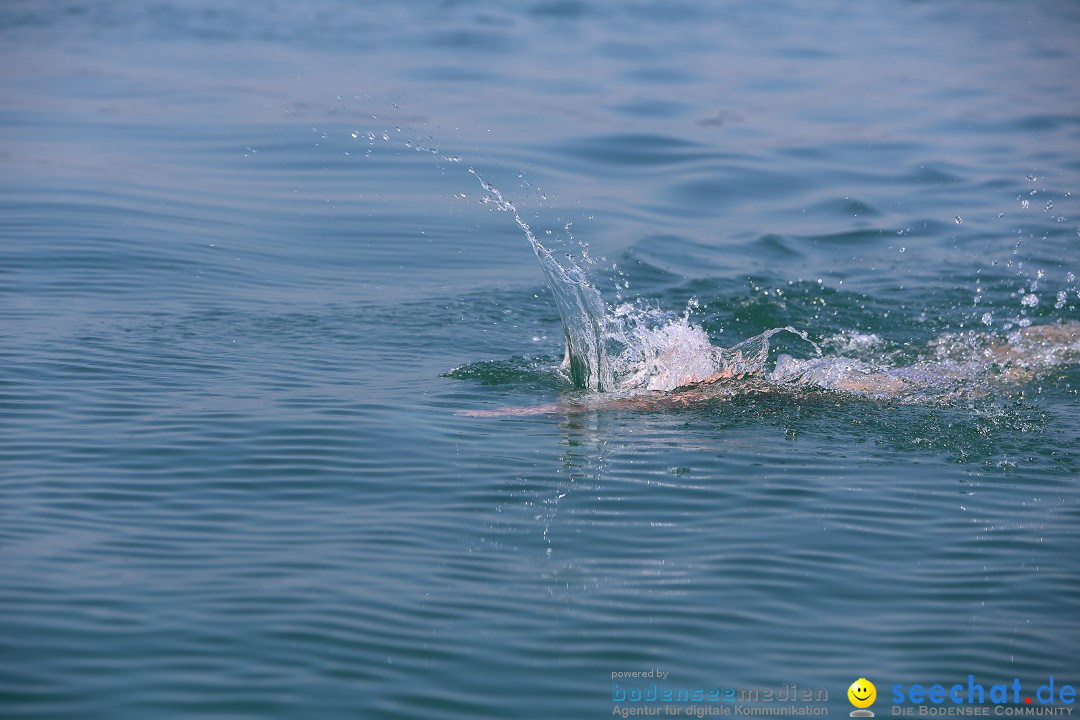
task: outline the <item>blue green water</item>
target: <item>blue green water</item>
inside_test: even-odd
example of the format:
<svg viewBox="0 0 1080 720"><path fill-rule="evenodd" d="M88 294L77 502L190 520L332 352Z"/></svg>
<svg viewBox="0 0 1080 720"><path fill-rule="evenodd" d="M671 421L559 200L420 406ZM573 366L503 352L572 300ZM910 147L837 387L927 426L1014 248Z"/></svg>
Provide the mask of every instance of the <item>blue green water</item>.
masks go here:
<svg viewBox="0 0 1080 720"><path fill-rule="evenodd" d="M587 718L612 716L612 673L663 669L673 687L827 688L830 716L847 716L846 688L859 676L878 684L877 715L890 715L890 687L920 683L1080 681L1080 368L1067 363L1007 392L916 405L818 392L751 394L693 406L491 418L461 412L582 400L558 366L564 350L559 311L522 230L486 198L470 167L501 190L554 252L588 253L590 278L607 303L684 312L722 346L790 324L835 355L916 363L937 335L1080 320L1080 10L1074 3L620 3L68 2L0 5L0 716L23 718ZM774 353L810 354L799 337L776 335Z"/></svg>

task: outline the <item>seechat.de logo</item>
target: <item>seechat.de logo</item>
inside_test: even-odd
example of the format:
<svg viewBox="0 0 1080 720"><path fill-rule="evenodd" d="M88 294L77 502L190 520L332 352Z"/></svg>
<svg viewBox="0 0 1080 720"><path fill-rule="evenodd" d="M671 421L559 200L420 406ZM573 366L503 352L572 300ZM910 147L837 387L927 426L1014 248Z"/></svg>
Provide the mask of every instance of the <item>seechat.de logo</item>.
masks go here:
<svg viewBox="0 0 1080 720"><path fill-rule="evenodd" d="M873 704L876 699L876 688L871 682L864 678L860 678L852 683L847 692L848 698L851 703L856 709L850 713L850 717L874 717L874 713L867 709Z"/></svg>

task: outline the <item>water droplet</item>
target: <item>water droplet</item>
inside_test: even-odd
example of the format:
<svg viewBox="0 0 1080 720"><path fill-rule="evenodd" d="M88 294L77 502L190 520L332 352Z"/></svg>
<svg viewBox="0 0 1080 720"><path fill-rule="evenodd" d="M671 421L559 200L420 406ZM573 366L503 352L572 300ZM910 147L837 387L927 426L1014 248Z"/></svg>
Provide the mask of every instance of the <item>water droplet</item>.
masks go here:
<svg viewBox="0 0 1080 720"><path fill-rule="evenodd" d="M1033 308L1038 305L1039 299L1035 294L1031 293L1024 296L1021 301L1021 306Z"/></svg>
<svg viewBox="0 0 1080 720"><path fill-rule="evenodd" d="M357 139L359 136L358 132L354 131L350 134L353 139Z"/></svg>
<svg viewBox="0 0 1080 720"><path fill-rule="evenodd" d="M989 312L985 312L981 317L981 321L984 325L989 326L993 323L993 315Z"/></svg>
<svg viewBox="0 0 1080 720"><path fill-rule="evenodd" d="M963 220L962 219L958 214L956 217L955 215L955 221L957 225L962 224Z"/></svg>
<svg viewBox="0 0 1080 720"><path fill-rule="evenodd" d="M1067 300L1067 293L1064 291L1059 291L1056 296L1055 309L1059 309L1063 307Z"/></svg>
<svg viewBox="0 0 1080 720"><path fill-rule="evenodd" d="M1021 205L1023 209L1028 209L1030 205L1030 203L1027 199L1023 199L1025 200L1022 200Z"/></svg>

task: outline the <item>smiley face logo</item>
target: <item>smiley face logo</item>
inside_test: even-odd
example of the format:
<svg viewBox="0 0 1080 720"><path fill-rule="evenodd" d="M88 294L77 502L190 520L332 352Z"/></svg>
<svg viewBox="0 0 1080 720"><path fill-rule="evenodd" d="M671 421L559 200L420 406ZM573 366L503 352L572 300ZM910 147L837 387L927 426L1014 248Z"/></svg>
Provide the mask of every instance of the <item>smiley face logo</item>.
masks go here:
<svg viewBox="0 0 1080 720"><path fill-rule="evenodd" d="M873 713L864 709L872 705L876 699L876 688L871 682L864 678L858 678L848 689L848 698L852 705L860 709L851 713L851 716L873 717Z"/></svg>

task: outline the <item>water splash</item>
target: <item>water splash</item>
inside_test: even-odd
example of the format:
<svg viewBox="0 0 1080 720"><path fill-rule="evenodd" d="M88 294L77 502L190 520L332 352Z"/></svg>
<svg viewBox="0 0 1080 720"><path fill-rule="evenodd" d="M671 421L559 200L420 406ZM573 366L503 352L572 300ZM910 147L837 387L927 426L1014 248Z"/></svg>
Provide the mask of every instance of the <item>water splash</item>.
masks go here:
<svg viewBox="0 0 1080 720"><path fill-rule="evenodd" d="M585 269L568 255L562 263L541 242L510 200L470 168L488 194L485 201L511 214L528 239L542 267L560 313L567 343L563 368L577 387L632 396L653 391L668 392L702 383L752 377L771 387L814 388L914 402L948 402L982 397L1004 386L1018 386L1060 365L1080 361L1080 322L1035 325L1028 319L1003 325L1006 336L974 331L941 335L927 347L923 358L903 366L895 365L894 353L881 353L882 338L872 334L844 333L825 340L831 350L857 357L824 356L804 331L788 326L769 330L729 348L714 347L704 329L689 320L694 300L680 316L638 302L609 307L588 279ZM771 337L782 332L792 333L812 344L816 357L804 360L781 354L771 372L767 371ZM1046 274L1040 270L1020 302L1027 308L1038 306L1038 282ZM985 327L995 322L991 312L981 316ZM872 349L878 357L864 357Z"/></svg>
<svg viewBox="0 0 1080 720"><path fill-rule="evenodd" d="M575 386L598 391L667 391L700 382L724 378L735 378L764 373L770 350L769 338L780 332L791 332L809 342L807 334L790 326L769 330L729 348L714 348L705 330L689 321L690 307L679 317L663 311L623 303L613 310L609 308L598 291L589 281L585 270L569 256L561 264L539 239L511 201L470 167L469 172L474 175L489 194L484 200L513 215L516 223L525 234L544 272L562 318L566 342L566 354L563 365ZM821 349L811 343L819 356Z"/></svg>
<svg viewBox="0 0 1080 720"><path fill-rule="evenodd" d="M503 211L510 212L518 225L525 234L544 272L562 318L566 342L566 357L564 363L575 385L597 391L612 390L615 386L606 346L608 310L600 294L589 282L585 271L569 257L565 266L556 261L549 249L544 246L518 212L515 205L504 197L498 189L483 178L472 167L468 171L474 175L489 194L487 199Z"/></svg>
<svg viewBox="0 0 1080 720"><path fill-rule="evenodd" d="M689 309L678 319L659 311L643 312L628 312L621 306L614 312L617 321L609 324L615 331L614 339L623 349L612 363L619 390L669 391L697 383L730 378L741 378L764 374L769 357L771 337L780 332L790 332L810 342L806 333L789 326L771 329L728 348L713 347L706 331L689 321ZM811 342L819 355L821 350ZM646 322L657 318L655 323Z"/></svg>

